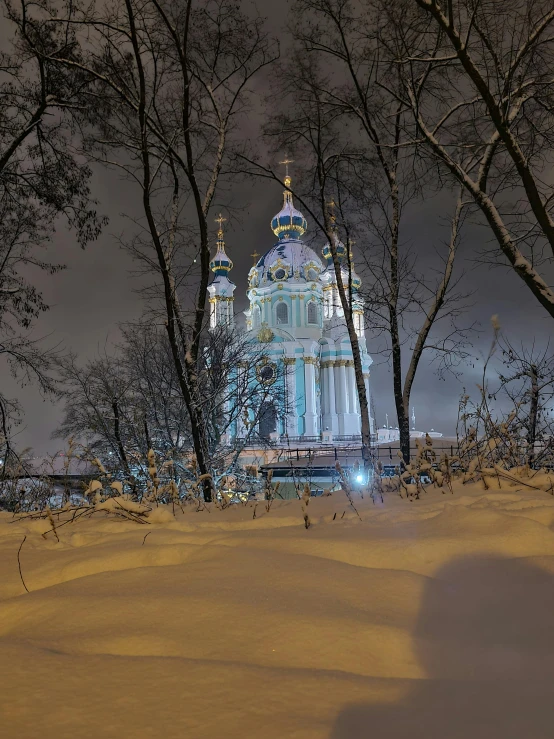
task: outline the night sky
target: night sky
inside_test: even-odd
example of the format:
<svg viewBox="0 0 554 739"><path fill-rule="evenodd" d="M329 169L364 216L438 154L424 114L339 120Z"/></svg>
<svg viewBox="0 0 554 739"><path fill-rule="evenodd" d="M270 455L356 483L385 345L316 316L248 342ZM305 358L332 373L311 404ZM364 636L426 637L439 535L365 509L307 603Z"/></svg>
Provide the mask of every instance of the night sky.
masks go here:
<svg viewBox="0 0 554 739"><path fill-rule="evenodd" d="M142 297L133 291L135 279L128 271L134 267L129 255L120 249L115 238L128 228L120 213L138 214L137 191L115 173L97 169L93 184L94 196L100 200L99 210L109 216L110 222L98 241L81 250L72 235L61 226L54 235L49 253L52 260L65 263L69 269L54 276L38 274L34 280L51 308L37 323L33 333L34 337L45 336L48 343L61 345L78 353L83 360L93 357L119 339L118 323L140 318L143 308ZM458 268L465 271L464 286L475 290L474 303L466 322L481 321L483 333L475 336L473 350L476 356L487 351L491 341L490 316L498 314L503 328L514 345L536 337L538 344L544 344L550 336L552 321L517 277L506 268L477 264L474 258L490 240L490 232L472 226L465 231L459 254ZM235 306L238 312L246 307L246 275L253 261L250 254L256 250L262 254L272 246L274 237L269 227L270 218L281 208L281 187L264 179L244 183L235 194L236 202L245 205L241 224L233 223L225 235L227 250L234 263L231 279L237 284ZM463 387L473 389L480 378L480 362L461 367L462 377L440 381L425 361L420 366L412 396L418 428L452 434L455 428L458 400ZM17 437L17 447L32 446L36 454L57 451L64 442L49 438L60 418L62 405L43 399L32 385L21 389L11 377L7 367L1 366L1 380L6 394L18 398L25 413L25 419ZM448 198L439 196L403 218L403 233L426 266L445 237L443 204ZM386 412L392 426L396 424L391 388L392 377L388 367L376 353L377 345L367 333L368 349L374 360L371 377L378 424L383 426ZM261 13L269 16L276 28L283 28L281 4L259 1ZM247 134L255 135L256 121L251 120ZM312 246L320 250L324 242L322 237ZM214 243L216 227L213 223Z"/></svg>

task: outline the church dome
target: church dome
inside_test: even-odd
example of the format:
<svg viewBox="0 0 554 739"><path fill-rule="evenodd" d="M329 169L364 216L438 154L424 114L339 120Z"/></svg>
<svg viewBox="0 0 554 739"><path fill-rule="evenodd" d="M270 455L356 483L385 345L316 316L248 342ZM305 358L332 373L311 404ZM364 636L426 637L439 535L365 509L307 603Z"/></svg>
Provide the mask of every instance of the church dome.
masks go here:
<svg viewBox="0 0 554 739"><path fill-rule="evenodd" d="M307 221L301 212L294 207L291 191L288 189L284 191L284 202L283 207L279 213L274 216L271 222L271 227L274 233L280 240L297 239L303 235L307 229ZM290 188L291 178L287 175L284 180L286 188Z"/></svg>
<svg viewBox="0 0 554 739"><path fill-rule="evenodd" d="M324 268L321 260L311 248L298 239L281 240L271 248L265 255L260 258L255 267L259 276L269 281L280 282L294 277L307 280L317 280Z"/></svg>
<svg viewBox="0 0 554 739"><path fill-rule="evenodd" d="M209 264L211 271L218 277L226 275L233 267L233 263L225 252L225 244L223 238L223 233L222 224L226 219L220 214L216 220L219 224L218 236L216 244L216 253Z"/></svg>
<svg viewBox="0 0 554 739"><path fill-rule="evenodd" d="M347 250L345 246L342 241L336 240L336 249L337 255L341 264L346 260L347 254ZM322 248L322 254L326 261L328 266L331 267L333 263L331 248L329 242Z"/></svg>

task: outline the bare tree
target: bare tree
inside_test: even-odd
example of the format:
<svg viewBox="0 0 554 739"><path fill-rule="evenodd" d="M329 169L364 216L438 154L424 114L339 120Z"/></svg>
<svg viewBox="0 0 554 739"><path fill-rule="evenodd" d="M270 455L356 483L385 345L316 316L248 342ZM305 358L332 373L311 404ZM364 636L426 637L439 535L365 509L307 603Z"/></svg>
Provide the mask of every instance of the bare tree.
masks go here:
<svg viewBox="0 0 554 739"><path fill-rule="evenodd" d="M378 38L379 63L383 71L382 82L404 108L411 110L415 126L410 133L413 144L423 148L441 165L443 173L461 184L490 228L499 247L511 267L550 315L554 317L554 292L548 283L548 269L554 249L554 222L551 215L553 193L550 178L544 174L554 151L552 134L554 62L554 12L550 0L493 0L485 3L478 0L394 0L390 2L379 1L371 4L373 28L366 24L363 32ZM401 89L392 90L384 78L391 67L400 70Z"/></svg>
<svg viewBox="0 0 554 739"><path fill-rule="evenodd" d="M494 336L488 355L484 358L482 376L476 401L465 392L460 401L458 423L459 459L470 480L474 471L479 472L486 484L486 477L501 473L502 469L526 468L527 472L545 467L551 468L554 458L554 358L548 345L539 348L534 341L529 345L522 344L517 348L501 333L497 318L493 317ZM490 371L498 357L499 352L505 369L497 370L496 378L490 379ZM549 489L552 490L552 483L549 476Z"/></svg>
<svg viewBox="0 0 554 739"><path fill-rule="evenodd" d="M506 370L499 373L499 384L493 391L495 400L505 395L509 400L518 428L518 433L525 441L525 455L528 466L532 467L552 455L554 448L554 420L553 416L554 386L554 359L549 346L541 349L532 344L529 348L522 344L518 349L508 339L500 337L499 345Z"/></svg>
<svg viewBox="0 0 554 739"><path fill-rule="evenodd" d="M452 278L464 204L460 195L452 218L450 239L444 256L439 251L432 271L437 279L418 273L400 230L407 205L422 201L424 188L433 193L434 187L427 162L423 161L406 130L409 109L398 100L401 81L398 67L382 74L376 37L367 31L368 12L357 3L344 0L299 0L296 6L304 21L294 32L298 51L280 76L283 96L304 101L300 111L292 105L272 123L271 131L282 143L299 148L314 174L306 183L317 217L329 239L338 280L340 268L334 244L336 240L325 203L331 198L340 206L336 226L349 246L354 232L358 235L358 250L365 265L366 316L371 327L387 335L393 373L393 387L403 457L408 462L410 453L409 407L411 390L421 358L427 348L443 358L445 366L452 366L464 353L464 331L452 324L443 338L433 340L431 333L437 321L456 318L464 311L464 296L455 290L459 280ZM359 392L363 379L352 313L352 295L348 293L353 269L350 246L347 251L349 281L340 295L353 347ZM360 408L368 407L365 391L360 394Z"/></svg>
<svg viewBox="0 0 554 739"><path fill-rule="evenodd" d="M191 460L194 448L188 413L181 394L167 334L153 330L147 323L124 327L124 340L114 354L79 365L74 357L63 358L59 365L62 386L66 402L64 419L54 435L64 438L72 437L83 443L89 457L102 458L104 466L118 478L130 481L134 488L148 480L148 452L153 450L158 460L164 460L171 466L177 483L191 476ZM272 364L264 345L252 347L247 335L222 327L203 338L198 381L202 397L213 479L237 470L240 455L250 442L263 447L269 442L258 432L263 405L271 400L279 413L284 414L285 379L283 365ZM271 367L269 378L265 373Z"/></svg>
<svg viewBox="0 0 554 739"><path fill-rule="evenodd" d="M167 331L181 391L190 417L193 442L207 500L211 497L210 463L203 400L198 384L201 341L207 324L206 299L210 273L209 216L221 179L225 178L227 154L236 141L236 125L245 112L253 75L276 58L278 49L264 31L260 17L243 11L232 0L149 0L142 2L127 0L113 5L71 2L63 15L51 16L51 24L74 30L80 41L79 60L68 60L59 54L47 57L64 68L86 76L90 83L84 92L97 132L89 148L100 161L120 169L137 185L144 219L142 237L130 245L156 272Z"/></svg>
<svg viewBox="0 0 554 739"><path fill-rule="evenodd" d="M73 124L73 111L82 88L82 78L67 74L46 59L49 54L57 54L72 58L71 37L48 24L40 14L33 18L28 17L26 2L14 4L4 1L1 5L10 45L0 56L0 353L10 364L14 373L25 381L32 379L45 391L53 389L50 371L55 352L29 336L36 318L48 308L34 282L34 273L42 271L52 275L64 267L40 255L51 239L55 219L62 215L69 226L74 228L81 247L98 235L103 220L96 215L89 189L90 170L76 154L74 143L78 131ZM11 452L9 424L17 414L17 405L0 393L0 424L4 443L3 458Z"/></svg>

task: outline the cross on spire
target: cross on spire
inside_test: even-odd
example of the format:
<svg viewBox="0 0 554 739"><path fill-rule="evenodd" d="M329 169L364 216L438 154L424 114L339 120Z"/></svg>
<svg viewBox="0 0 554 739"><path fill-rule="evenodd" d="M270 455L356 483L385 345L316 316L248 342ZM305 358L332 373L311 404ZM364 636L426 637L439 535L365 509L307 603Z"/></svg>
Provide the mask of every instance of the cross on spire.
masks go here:
<svg viewBox="0 0 554 739"><path fill-rule="evenodd" d="M256 253L258 252L256 251L250 255L254 258L254 265L256 264L258 259L260 255L260 254Z"/></svg>
<svg viewBox="0 0 554 739"><path fill-rule="evenodd" d="M284 165L285 165L285 180L290 179L288 165L293 163L295 161L290 158L288 154L285 154L285 159L279 162L279 164Z"/></svg>
<svg viewBox="0 0 554 739"><path fill-rule="evenodd" d="M228 219L224 218L220 212L218 216L218 217L214 219L216 223L218 223L219 227L218 232L218 239L221 240L223 239L223 229L222 224Z"/></svg>

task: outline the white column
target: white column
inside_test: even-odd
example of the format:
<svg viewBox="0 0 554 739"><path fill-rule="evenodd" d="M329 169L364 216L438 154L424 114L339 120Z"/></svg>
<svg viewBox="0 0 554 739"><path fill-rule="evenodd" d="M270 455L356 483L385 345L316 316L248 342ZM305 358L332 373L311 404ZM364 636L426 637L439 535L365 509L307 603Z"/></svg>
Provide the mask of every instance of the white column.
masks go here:
<svg viewBox="0 0 554 739"><path fill-rule="evenodd" d="M287 413L285 424L286 432L289 436L298 436L298 416L296 378L296 359L293 357L285 357L284 362L286 374Z"/></svg>
<svg viewBox="0 0 554 739"><path fill-rule="evenodd" d="M355 372L354 364L353 360L349 360L347 367L347 371L349 391L349 413L359 414L359 400L357 390Z"/></svg>
<svg viewBox="0 0 554 739"><path fill-rule="evenodd" d="M346 364L346 377L347 385L348 407L348 415L345 424L345 434L356 435L360 434L361 428L359 410L359 404L355 379L354 360L348 360Z"/></svg>
<svg viewBox="0 0 554 739"><path fill-rule="evenodd" d="M371 415L371 404L370 385L369 380L370 382L370 375L368 371L364 375L364 379L368 409L368 415L369 413L371 432L374 433L375 431L374 423L375 424L374 420Z"/></svg>
<svg viewBox="0 0 554 739"><path fill-rule="evenodd" d="M305 436L312 436L316 435L317 422L315 387L315 365L316 357L304 356L304 361L306 410L305 413Z"/></svg>
<svg viewBox="0 0 554 739"><path fill-rule="evenodd" d="M335 375L336 409L338 420L338 433L342 435L348 433L345 429L345 424L347 412L347 398L346 375L346 360L340 359L335 362Z"/></svg>
<svg viewBox="0 0 554 739"><path fill-rule="evenodd" d="M335 388L333 362L329 361L324 363L325 366L322 367L323 389L324 406L323 419L323 431L327 428L334 434L338 432L335 404L336 400L335 395Z"/></svg>

